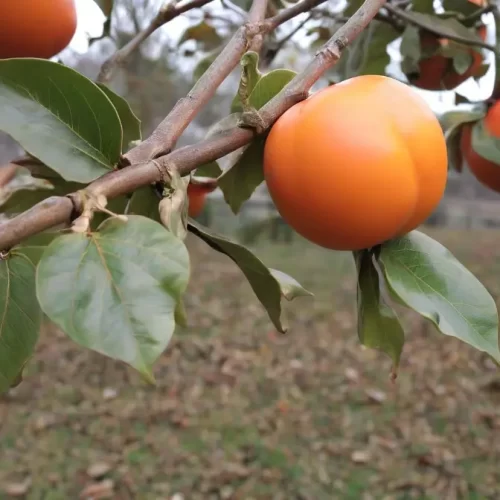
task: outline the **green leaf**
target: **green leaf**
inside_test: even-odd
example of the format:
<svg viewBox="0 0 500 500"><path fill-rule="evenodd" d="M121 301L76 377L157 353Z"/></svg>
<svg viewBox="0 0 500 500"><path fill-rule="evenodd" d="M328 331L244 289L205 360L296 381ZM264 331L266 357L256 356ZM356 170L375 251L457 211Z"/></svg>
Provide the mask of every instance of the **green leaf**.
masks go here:
<svg viewBox="0 0 500 500"><path fill-rule="evenodd" d="M244 53L240 61L242 72L239 86L243 88L245 95L249 97L258 81L261 79L262 75L258 68L259 58L258 53L251 51ZM240 96L241 90L234 97L231 107L231 113L234 113L243 111Z"/></svg>
<svg viewBox="0 0 500 500"><path fill-rule="evenodd" d="M420 37L420 30L415 26L408 24L403 33L400 48L400 52L403 58L402 64L402 69L405 74L419 74L419 62L422 57Z"/></svg>
<svg viewBox="0 0 500 500"><path fill-rule="evenodd" d="M22 191L49 190L53 190L54 186L47 180L33 177L28 169L24 167L18 166L15 170L14 176L8 183L3 186L0 186L0 207L6 204L9 199L16 193Z"/></svg>
<svg viewBox="0 0 500 500"><path fill-rule="evenodd" d="M251 144L236 151L230 157L230 163L219 179L218 183L226 201L234 213L238 213L243 203L250 198L254 191L264 181L263 168L263 156L265 141L265 137L261 136L254 139ZM292 71L283 69L277 69L263 76L257 83L249 98L250 105L256 109L260 109L292 80L296 73ZM239 118L240 114L233 114L225 119L229 123Z"/></svg>
<svg viewBox="0 0 500 500"><path fill-rule="evenodd" d="M364 0L347 0L347 5L343 12L345 16L352 16L361 6L364 2Z"/></svg>
<svg viewBox="0 0 500 500"><path fill-rule="evenodd" d="M141 216L129 216L128 223L115 218L107 219L94 234L70 234L59 237L48 246L39 263L37 273L37 295L43 312L70 337L79 344L115 359L121 360L135 368L149 381L154 381L151 367L167 346L175 327L175 310L189 280L189 257L183 242L167 231L158 223Z"/></svg>
<svg viewBox="0 0 500 500"><path fill-rule="evenodd" d="M252 0L229 0L228 4L229 3L231 3L248 12L252 4Z"/></svg>
<svg viewBox="0 0 500 500"><path fill-rule="evenodd" d="M202 165L196 168L195 173L196 176L205 177L215 178L219 177L222 173L222 171L219 164L215 161Z"/></svg>
<svg viewBox="0 0 500 500"><path fill-rule="evenodd" d="M235 162L231 167L224 171L218 180L218 185L223 193L226 202L234 213L237 214L244 202L250 198L257 187L264 181L263 164L263 159L265 142L265 138L257 137L249 146L241 150Z"/></svg>
<svg viewBox="0 0 500 500"><path fill-rule="evenodd" d="M90 182L113 169L120 157L122 140L122 130L118 113L109 99L97 85L76 71L66 66L43 59L20 58L0 60L0 129L12 136L31 154L35 156L67 180L84 183Z"/></svg>
<svg viewBox="0 0 500 500"><path fill-rule="evenodd" d="M142 137L141 132L141 123L138 117L134 113L129 104L125 99L114 92L105 85L103 84L98 84L99 88L105 93L112 103L118 113L121 123L123 131L123 137L122 152L127 149L131 141L141 140Z"/></svg>
<svg viewBox="0 0 500 500"><path fill-rule="evenodd" d="M193 72L193 79L195 82L201 78L201 77L216 59L220 53L222 49L218 48L209 53L199 61L195 68Z"/></svg>
<svg viewBox="0 0 500 500"><path fill-rule="evenodd" d="M500 166L500 139L490 134L485 125L484 118L475 122L472 126L472 134L471 143L472 147L477 154L486 159Z"/></svg>
<svg viewBox="0 0 500 500"><path fill-rule="evenodd" d="M42 317L42 313L37 301L35 290L35 268L33 264L26 256L19 254L16 250L12 250L6 259L0 259L0 394L8 390L19 378L24 366L32 354L38 338Z"/></svg>
<svg viewBox="0 0 500 500"><path fill-rule="evenodd" d="M144 216L160 223L159 208L160 199L155 192L153 186L144 186L134 192L127 206L125 213L128 215L139 215Z"/></svg>
<svg viewBox="0 0 500 500"><path fill-rule="evenodd" d="M210 50L219 46L222 40L218 34L216 29L205 21L202 21L197 25L189 27L183 34L178 43L179 46L189 40L194 40L202 46L203 50Z"/></svg>
<svg viewBox="0 0 500 500"><path fill-rule="evenodd" d="M106 17L110 17L113 7L113 0L94 0L101 9L103 13Z"/></svg>
<svg viewBox="0 0 500 500"><path fill-rule="evenodd" d="M495 302L483 285L441 244L421 232L414 231L405 236L388 242L382 245L379 261L382 267L386 281L391 291L401 302L435 324L443 334L453 336L490 355L500 363L500 353L498 343L498 315Z"/></svg>
<svg viewBox="0 0 500 500"><path fill-rule="evenodd" d="M373 261L372 253L366 250L354 253L358 274L357 297L358 319L358 335L361 343L368 347L380 350L385 353L393 360L395 370L398 367L404 343L404 330L396 314L390 306L381 295L379 275Z"/></svg>
<svg viewBox="0 0 500 500"><path fill-rule="evenodd" d="M285 333L287 329L282 320L281 295L290 300L300 295L308 295L307 291L299 292L298 287L301 287L293 279L281 273L277 275L277 271L268 269L261 261L246 248L222 236L212 232L190 219L188 226L188 230L203 240L213 249L228 256L242 271L258 299L265 308L271 320L279 332Z"/></svg>
<svg viewBox="0 0 500 500"><path fill-rule="evenodd" d="M413 0L411 7L413 11L426 13L431 14L434 12L434 0Z"/></svg>
<svg viewBox="0 0 500 500"><path fill-rule="evenodd" d="M46 231L32 236L23 241L20 245L14 248L16 254L24 254L36 267L40 259L47 246L56 238L61 234L57 231Z"/></svg>
<svg viewBox="0 0 500 500"><path fill-rule="evenodd" d="M384 75L387 66L390 62L390 57L387 51L387 45L394 40L398 38L401 34L389 24L377 21L372 21L367 28L362 32L353 45L348 48L335 68L335 73L341 76L342 80L356 75L373 74L379 74Z"/></svg>
<svg viewBox="0 0 500 500"><path fill-rule="evenodd" d="M276 95L296 76L296 72L285 69L276 69L262 76L257 82L250 95L249 100L251 106L258 110L261 108Z"/></svg>
<svg viewBox="0 0 500 500"><path fill-rule="evenodd" d="M414 22L418 23L419 26L432 32L438 32L440 36L445 38L449 36L454 37L460 37L472 42L483 42L479 35L472 29L469 29L462 24L455 18L445 18L419 12L405 11L405 16Z"/></svg>
<svg viewBox="0 0 500 500"><path fill-rule="evenodd" d="M295 298L303 296L313 296L313 293L309 291L304 288L292 277L281 271L273 269L269 269L271 274L279 284L281 289L281 292L284 298L289 301L293 300Z"/></svg>
<svg viewBox="0 0 500 500"><path fill-rule="evenodd" d="M475 109L477 110L465 111L451 111L443 114L439 119L442 127L445 133L445 137L448 151L448 159L449 167L454 169L459 172L462 170L462 156L460 142L462 128L464 124L473 122L478 120L485 116L485 109Z"/></svg>
<svg viewBox="0 0 500 500"><path fill-rule="evenodd" d="M470 16L480 9L481 7L469 0L443 0L443 6L446 11L458 12L466 16Z"/></svg>

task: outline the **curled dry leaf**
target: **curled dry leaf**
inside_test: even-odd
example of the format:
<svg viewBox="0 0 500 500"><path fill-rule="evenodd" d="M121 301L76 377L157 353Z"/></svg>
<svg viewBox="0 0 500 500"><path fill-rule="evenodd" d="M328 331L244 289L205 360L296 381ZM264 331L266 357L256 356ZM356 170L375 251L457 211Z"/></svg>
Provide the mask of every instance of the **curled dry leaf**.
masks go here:
<svg viewBox="0 0 500 500"><path fill-rule="evenodd" d="M179 239L184 240L187 235L187 227L188 205L187 189L189 182L189 177L182 178L176 170L171 170L169 173L171 178L169 187L165 188L165 195L159 204L159 213L162 224Z"/></svg>

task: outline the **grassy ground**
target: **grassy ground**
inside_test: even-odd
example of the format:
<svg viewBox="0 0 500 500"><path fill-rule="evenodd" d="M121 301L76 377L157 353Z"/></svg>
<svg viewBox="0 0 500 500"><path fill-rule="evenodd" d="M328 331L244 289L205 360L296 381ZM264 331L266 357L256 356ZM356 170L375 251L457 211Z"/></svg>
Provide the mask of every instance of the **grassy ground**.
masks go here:
<svg viewBox="0 0 500 500"><path fill-rule="evenodd" d="M78 347L52 328L44 332L35 359L30 364L23 383L0 401L0 499L12 498L14 493L30 500L61 500L82 498L203 500L230 499L413 499L500 499L500 376L487 357L453 339L444 337L412 314L403 317L409 333L397 384L389 382L390 362L382 354L361 348L355 334L354 273L349 254L332 254L297 240L292 246L261 243L255 249L266 264L290 273L316 294L315 300L304 298L288 307L290 331L286 336L277 334L233 263L197 242L189 241L194 260L193 279L187 301L191 328L178 332L156 369L158 388L146 387L131 370ZM434 236L448 246L487 286L496 299L500 298L500 232L437 232Z"/></svg>

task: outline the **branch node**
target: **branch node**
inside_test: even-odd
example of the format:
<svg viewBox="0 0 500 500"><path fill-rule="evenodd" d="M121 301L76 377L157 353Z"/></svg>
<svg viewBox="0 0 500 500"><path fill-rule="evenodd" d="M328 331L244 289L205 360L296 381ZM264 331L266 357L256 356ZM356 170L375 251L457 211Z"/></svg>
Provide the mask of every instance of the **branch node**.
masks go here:
<svg viewBox="0 0 500 500"><path fill-rule="evenodd" d="M170 161L166 159L163 159L163 164L156 160L151 160L151 162L157 169L160 175L160 180L162 184L169 184L172 178L170 172L176 169L175 165Z"/></svg>

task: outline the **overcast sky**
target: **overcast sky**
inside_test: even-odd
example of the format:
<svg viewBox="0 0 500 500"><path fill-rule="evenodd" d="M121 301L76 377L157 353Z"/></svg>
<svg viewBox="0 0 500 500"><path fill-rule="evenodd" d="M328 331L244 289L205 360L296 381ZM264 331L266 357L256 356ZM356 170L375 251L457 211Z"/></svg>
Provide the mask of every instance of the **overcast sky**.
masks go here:
<svg viewBox="0 0 500 500"><path fill-rule="evenodd" d="M86 52L88 36L99 36L102 31L102 24L104 20L104 16L98 6L91 0L76 0L78 16L78 24L77 31L70 45L72 50L82 53ZM490 91L493 84L494 76L494 68L492 65L489 71L482 79L479 86L472 78L465 82L457 89L464 95L472 100L481 100L488 97ZM453 106L454 98L454 92L449 92L443 93L437 92L419 91L426 99L435 111L442 111ZM186 20L182 17L175 19L168 24L170 33L179 33L186 25ZM489 28L487 41L491 44L495 42L494 28L492 24L492 17L489 13L486 19ZM487 61L494 62L494 55L489 51L485 51L487 59ZM395 51L396 57L399 51Z"/></svg>

